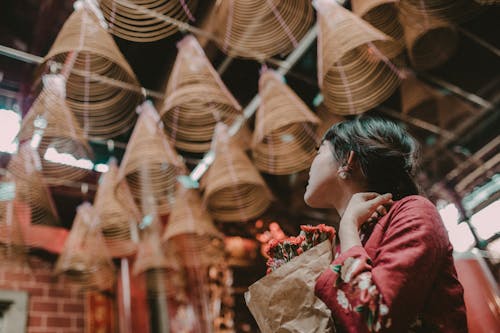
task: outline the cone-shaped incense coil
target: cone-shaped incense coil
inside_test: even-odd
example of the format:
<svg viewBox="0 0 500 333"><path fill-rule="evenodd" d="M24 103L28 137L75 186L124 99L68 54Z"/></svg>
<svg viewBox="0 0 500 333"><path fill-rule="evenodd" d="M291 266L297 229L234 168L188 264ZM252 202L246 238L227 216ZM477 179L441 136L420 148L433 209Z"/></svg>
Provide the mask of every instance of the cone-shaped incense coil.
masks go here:
<svg viewBox="0 0 500 333"><path fill-rule="evenodd" d="M317 115L321 121L320 125L318 128L317 132L317 136L321 139L322 139L327 130L332 126L340 122L345 120L346 119L331 112L330 112L324 104L320 104L317 109Z"/></svg>
<svg viewBox="0 0 500 333"><path fill-rule="evenodd" d="M93 207L88 203L84 203L77 208L77 213L64 247L58 259L55 269L55 274L64 274L70 279L80 284L86 289L93 289L106 290L112 288L115 278L115 270L103 238L97 215Z"/></svg>
<svg viewBox="0 0 500 333"><path fill-rule="evenodd" d="M288 53L294 49L314 22L314 12L310 1L298 0L240 0L238 1L217 1L212 20L215 34L218 38L219 47L226 53L234 57L241 57L265 59L276 55Z"/></svg>
<svg viewBox="0 0 500 333"><path fill-rule="evenodd" d="M137 225L140 221L140 213L136 206L131 193L126 182L117 183L118 169L114 160L109 163L109 169L103 175L95 197L94 204L95 209L100 219L103 235L111 257L123 257L128 256L136 251L138 239L137 230ZM116 198L119 192L120 199Z"/></svg>
<svg viewBox="0 0 500 333"><path fill-rule="evenodd" d="M454 23L463 22L471 19L481 12L482 7L473 1L467 0L402 0L398 1L403 7L409 5L413 7L415 11L422 15L428 15L447 21Z"/></svg>
<svg viewBox="0 0 500 333"><path fill-rule="evenodd" d="M28 142L19 146L18 152L10 161L7 168L9 172L13 175L13 179L15 183L16 196L16 200L29 205L31 212L31 223L35 224L52 225L59 225L59 219L51 195L40 171L41 165L40 158L37 152L32 150Z"/></svg>
<svg viewBox="0 0 500 333"><path fill-rule="evenodd" d="M119 50L113 39L103 27L94 12L88 9L86 4L72 14L65 23L58 35L52 47L45 58L45 62L52 60L66 64L71 71L67 83L67 103L77 118L85 132L92 137L109 138L128 131L133 125L136 118L135 108L142 97L136 92L102 82L94 76L98 75L137 86L137 92L140 88L138 82L131 68ZM89 76L91 72L93 76Z"/></svg>
<svg viewBox="0 0 500 333"><path fill-rule="evenodd" d="M13 198L15 194L6 192L14 192L15 183L10 179L4 179L4 181L0 182L0 194L4 199L4 196L10 196L9 200L5 200L0 201L0 260L4 263L7 261L19 262L25 260L26 250L23 231L18 218L18 212Z"/></svg>
<svg viewBox="0 0 500 333"><path fill-rule="evenodd" d="M437 100L437 104L438 122L440 127L449 130L454 130L458 126L464 122L467 118L479 112L476 108L460 99L459 97L452 95L445 95Z"/></svg>
<svg viewBox="0 0 500 333"><path fill-rule="evenodd" d="M154 0L150 1L138 0L101 0L99 5L108 24L109 32L118 37L135 42L153 42L167 37L177 32L179 28L175 25L167 22L160 18L152 15L145 11L152 11L158 15L163 15L184 22L195 20L193 15L199 0ZM144 12L137 9L138 5Z"/></svg>
<svg viewBox="0 0 500 333"><path fill-rule="evenodd" d="M31 140L33 146L37 147L42 163L42 172L49 184L57 184L66 180L77 180L86 176L92 167L90 160L92 151L80 126L67 105L65 99L65 83L63 75L45 75L43 79L44 87L27 114L23 120L19 136L20 141ZM80 162L81 168L61 163L55 163L61 158L62 154L69 154L64 156Z"/></svg>
<svg viewBox="0 0 500 333"><path fill-rule="evenodd" d="M423 12L407 3L401 3L399 17L401 23L404 29L405 39L411 63L416 69L421 70L431 69L440 65L447 61L453 54L457 48L458 40L458 33L454 26L446 20L436 17L429 13Z"/></svg>
<svg viewBox="0 0 500 333"><path fill-rule="evenodd" d="M143 273L149 270L158 269L165 269L169 267L169 263L163 251L159 231L160 227L160 223L157 216L153 214L144 216L141 226L142 231L135 262L134 261L133 274L136 275Z"/></svg>
<svg viewBox="0 0 500 333"><path fill-rule="evenodd" d="M162 240L165 244L166 251L169 255L173 255L179 260L181 265L188 267L193 266L205 266L223 261L224 256L223 235L218 231L214 225L211 217L205 209L197 191L193 189L186 189L182 187L177 190L176 199L171 212L167 226L163 235Z"/></svg>
<svg viewBox="0 0 500 333"><path fill-rule="evenodd" d="M433 124L437 125L438 119L437 117L436 100L441 96L436 90L420 81L412 75L404 80L401 85L401 96L402 112L409 115Z"/></svg>
<svg viewBox="0 0 500 333"><path fill-rule="evenodd" d="M316 0L315 5L318 12L319 27L318 44L318 81L324 96L324 103L334 112L339 115L358 114L373 108L389 97L399 85L400 72L392 59L396 54L384 54L379 50L382 46L385 50L398 49L389 45L398 43L392 39L338 4L333 0Z"/></svg>
<svg viewBox="0 0 500 333"><path fill-rule="evenodd" d="M178 45L178 54L167 87L166 93L167 97L161 112L167 134L176 147L184 151L197 152L204 152L209 150L215 125L218 120L231 124L237 116L242 114L241 107L231 94L205 55L203 50L194 36L186 36Z"/></svg>
<svg viewBox="0 0 500 333"><path fill-rule="evenodd" d="M253 139L253 159L256 167L260 170L270 174L281 175L296 173L309 167L315 154L315 149L317 142L316 129L320 121L308 108L303 102L281 79L275 72L268 70L263 73L259 81L259 94L261 98L261 103L256 115L256 121Z"/></svg>
<svg viewBox="0 0 500 333"><path fill-rule="evenodd" d="M203 179L203 185L205 189L204 198L210 213L217 220L229 222L230 221L246 221L259 216L266 210L270 203L272 196L264 180L250 160L241 148L231 141L227 131L227 127L223 124L219 123L216 127L214 138L214 143L215 159L212 165Z"/></svg>
<svg viewBox="0 0 500 333"><path fill-rule="evenodd" d="M150 207L145 211L144 202L151 200L150 204L154 206L159 214L165 214L169 212L171 203L175 192L176 178L184 167L179 157L165 136L160 119L151 102L147 101L137 108L140 115L126 149L120 168L118 177L119 181L127 181L136 203L144 214L151 214Z"/></svg>
<svg viewBox="0 0 500 333"><path fill-rule="evenodd" d="M397 12L398 10L396 6L397 0L352 0L351 3L353 12L379 30L396 40L399 43L387 43L379 46L379 50L384 54L392 55L401 53L404 49L404 36L402 27L397 17Z"/></svg>

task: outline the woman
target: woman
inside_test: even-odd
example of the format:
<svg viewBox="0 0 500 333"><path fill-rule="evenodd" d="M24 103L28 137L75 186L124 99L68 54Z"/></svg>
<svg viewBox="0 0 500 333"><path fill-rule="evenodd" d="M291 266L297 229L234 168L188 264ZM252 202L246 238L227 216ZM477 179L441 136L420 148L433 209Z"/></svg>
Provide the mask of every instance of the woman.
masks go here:
<svg viewBox="0 0 500 333"><path fill-rule="evenodd" d="M317 208L336 208L341 217L338 233L339 252L328 269L317 279L315 293L331 310L338 332L426 332L467 332L467 326L462 286L458 282L452 255L452 247L438 212L431 202L419 195L411 175L413 170L416 144L406 131L391 122L376 118L362 117L355 120L338 123L328 130L310 169L310 176L304 199L309 206Z"/></svg>

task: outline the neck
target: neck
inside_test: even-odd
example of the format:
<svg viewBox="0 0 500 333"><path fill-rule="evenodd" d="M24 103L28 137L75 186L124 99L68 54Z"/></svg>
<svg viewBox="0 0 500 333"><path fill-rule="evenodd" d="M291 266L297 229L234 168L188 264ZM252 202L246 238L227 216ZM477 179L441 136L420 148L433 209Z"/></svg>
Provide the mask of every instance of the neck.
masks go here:
<svg viewBox="0 0 500 333"><path fill-rule="evenodd" d="M360 186L358 186L354 184L351 184L344 187L343 190L342 194L337 203L335 206L337 208L338 214L342 217L348 205L350 200L354 194L367 191L366 190L366 189Z"/></svg>

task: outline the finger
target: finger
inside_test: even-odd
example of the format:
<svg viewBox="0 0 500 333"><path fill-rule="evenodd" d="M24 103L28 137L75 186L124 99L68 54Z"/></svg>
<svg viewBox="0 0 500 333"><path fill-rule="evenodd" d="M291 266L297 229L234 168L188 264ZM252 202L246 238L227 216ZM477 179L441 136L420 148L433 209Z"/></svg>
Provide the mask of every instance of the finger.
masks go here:
<svg viewBox="0 0 500 333"><path fill-rule="evenodd" d="M378 206L383 205L391 201L392 199L392 194L388 193L387 194L381 195L378 196L368 201L368 202L372 208L372 209L376 209Z"/></svg>
<svg viewBox="0 0 500 333"><path fill-rule="evenodd" d="M380 196L380 194L375 192L361 192L363 193L359 193L360 197L366 201L371 200L379 196Z"/></svg>
<svg viewBox="0 0 500 333"><path fill-rule="evenodd" d="M377 220L379 218L379 214L375 211L376 212L373 212L370 218L370 219L375 220Z"/></svg>
<svg viewBox="0 0 500 333"><path fill-rule="evenodd" d="M387 214L387 210L383 205L379 205L381 206L378 206L376 210L379 215L379 216L383 216Z"/></svg>

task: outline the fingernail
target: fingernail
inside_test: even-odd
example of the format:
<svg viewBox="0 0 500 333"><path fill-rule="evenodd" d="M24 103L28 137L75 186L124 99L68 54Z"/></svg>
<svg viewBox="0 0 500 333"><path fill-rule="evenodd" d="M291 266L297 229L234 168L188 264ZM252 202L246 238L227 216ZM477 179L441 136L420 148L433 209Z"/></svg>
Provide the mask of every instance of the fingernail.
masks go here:
<svg viewBox="0 0 500 333"><path fill-rule="evenodd" d="M385 196L384 197L388 198L392 198L392 194L391 193L387 193L383 195Z"/></svg>

